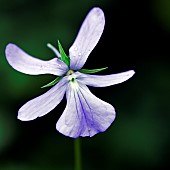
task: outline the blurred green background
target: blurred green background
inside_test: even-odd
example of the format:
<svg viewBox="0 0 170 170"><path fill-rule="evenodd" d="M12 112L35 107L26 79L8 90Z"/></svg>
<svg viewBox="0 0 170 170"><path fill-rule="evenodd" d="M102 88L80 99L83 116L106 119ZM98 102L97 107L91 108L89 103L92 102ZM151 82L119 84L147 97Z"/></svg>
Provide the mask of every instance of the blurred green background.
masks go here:
<svg viewBox="0 0 170 170"><path fill-rule="evenodd" d="M31 55L46 60L53 58L54 56L53 52L46 47L47 42L57 46L57 40L59 39L67 53L76 36L80 26L86 15L91 8L95 6L101 7L105 13L106 23L104 32L98 44L88 59L84 67L89 69L105 67L108 65L109 69L99 74L110 74L133 69L137 72L134 77L125 83L105 88L89 88L93 93L100 98L110 103L116 108L117 114L116 119L112 125L106 132L98 134L92 138L82 138L83 169L94 170L153 169L162 169L168 166L170 154L170 127L169 123L170 115L170 106L169 102L170 94L170 52L169 48L170 36L170 0L145 0L141 1L131 0L53 0L44 1L24 0L0 0L0 100L0 170L73 170L74 160L73 139L64 136L58 133L55 129L55 124L65 108L66 103L65 99L52 112L45 116L29 122L24 122L17 120L17 111L24 103L48 90L39 88L55 78L54 76L48 75L33 76L25 75L16 71L9 66L4 55L5 46L10 42L15 43Z"/></svg>

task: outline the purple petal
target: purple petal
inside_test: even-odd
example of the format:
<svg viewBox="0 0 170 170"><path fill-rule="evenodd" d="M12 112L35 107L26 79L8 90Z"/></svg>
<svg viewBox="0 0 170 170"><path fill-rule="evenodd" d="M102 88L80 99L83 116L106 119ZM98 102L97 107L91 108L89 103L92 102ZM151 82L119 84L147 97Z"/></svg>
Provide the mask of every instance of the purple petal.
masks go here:
<svg viewBox="0 0 170 170"><path fill-rule="evenodd" d="M102 10L99 8L93 8L88 14L84 21L76 38L73 44L69 50L70 59L70 65L71 69L76 70L78 70L82 68L86 61L89 55L94 48L98 42L102 34L104 28L105 22L104 14Z"/></svg>
<svg viewBox="0 0 170 170"><path fill-rule="evenodd" d="M8 44L5 51L7 60L10 65L15 69L20 72L27 74L33 75L46 74L51 74L60 76L64 74L68 71L68 66L63 62L57 58L51 59L53 60L45 61L41 60L33 57L24 52L24 51L14 44Z"/></svg>
<svg viewBox="0 0 170 170"><path fill-rule="evenodd" d="M63 98L64 95L66 91L68 80L68 78L66 77L64 77L53 87L48 91L42 95L31 100L22 106L19 110L18 115L18 119L22 120L23 121L27 121L35 119L38 117L44 116L44 115L48 113L52 110L60 103Z"/></svg>
<svg viewBox="0 0 170 170"><path fill-rule="evenodd" d="M106 130L111 124L114 121L115 117L115 111L113 107L109 104L101 100L92 94L89 90L86 85L80 84L75 86L70 83L67 90L67 105L63 113L58 121L56 125L56 129L61 133L67 136L74 138L81 136L86 137L84 136L89 136L91 137L100 132L102 132Z"/></svg>
<svg viewBox="0 0 170 170"><path fill-rule="evenodd" d="M86 74L78 72L75 73L76 76L79 82L81 82L89 86L100 87L104 87L114 85L120 83L121 83L127 80L133 76L135 72L133 70L129 70L131 71L128 71L120 73L108 75L94 75Z"/></svg>

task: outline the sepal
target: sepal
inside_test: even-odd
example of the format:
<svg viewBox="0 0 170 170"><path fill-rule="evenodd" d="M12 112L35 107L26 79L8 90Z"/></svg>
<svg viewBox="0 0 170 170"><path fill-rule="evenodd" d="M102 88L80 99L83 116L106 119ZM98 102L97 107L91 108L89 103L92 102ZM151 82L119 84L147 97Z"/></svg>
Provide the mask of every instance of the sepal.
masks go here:
<svg viewBox="0 0 170 170"><path fill-rule="evenodd" d="M63 77L61 76L59 77L56 78L56 79L49 83L41 87L42 88L49 87L54 85L60 81Z"/></svg>
<svg viewBox="0 0 170 170"><path fill-rule="evenodd" d="M70 66L70 57L68 57L64 51L64 50L60 42L59 41L58 39L58 43L59 51L61 55L60 60L62 60L66 65Z"/></svg>
<svg viewBox="0 0 170 170"><path fill-rule="evenodd" d="M109 67L104 67L106 68L94 69L84 69L78 70L80 71L78 72L85 73L89 74L99 72L104 70L108 68Z"/></svg>

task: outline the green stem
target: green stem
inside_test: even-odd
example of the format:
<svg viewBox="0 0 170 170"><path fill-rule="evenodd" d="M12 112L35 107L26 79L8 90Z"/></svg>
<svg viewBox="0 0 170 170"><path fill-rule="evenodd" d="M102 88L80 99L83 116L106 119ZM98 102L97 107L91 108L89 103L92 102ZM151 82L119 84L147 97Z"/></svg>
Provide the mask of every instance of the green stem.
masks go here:
<svg viewBox="0 0 170 170"><path fill-rule="evenodd" d="M81 161L81 149L80 142L80 138L78 138L74 140L74 145L75 159L75 170L82 170Z"/></svg>

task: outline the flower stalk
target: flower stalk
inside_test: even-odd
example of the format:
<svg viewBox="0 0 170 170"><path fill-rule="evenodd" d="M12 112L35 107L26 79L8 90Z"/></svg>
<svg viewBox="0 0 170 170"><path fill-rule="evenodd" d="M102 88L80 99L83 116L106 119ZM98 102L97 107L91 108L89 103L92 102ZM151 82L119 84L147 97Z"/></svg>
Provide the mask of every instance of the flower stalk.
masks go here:
<svg viewBox="0 0 170 170"><path fill-rule="evenodd" d="M75 140L74 138L74 151L75 165L75 170L82 170L82 166L81 151L81 139L80 138L76 138Z"/></svg>

